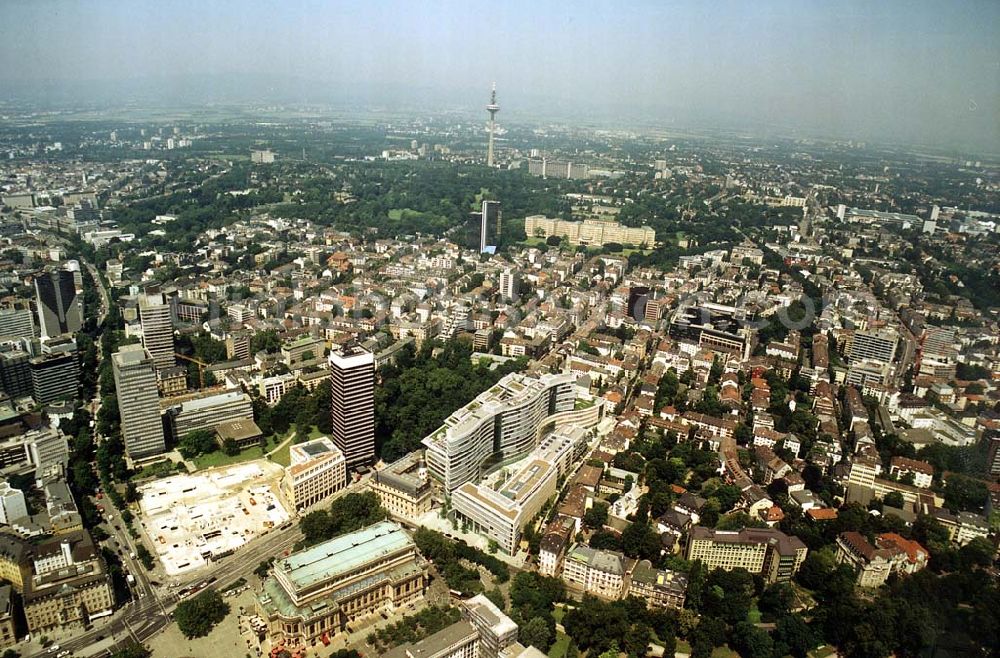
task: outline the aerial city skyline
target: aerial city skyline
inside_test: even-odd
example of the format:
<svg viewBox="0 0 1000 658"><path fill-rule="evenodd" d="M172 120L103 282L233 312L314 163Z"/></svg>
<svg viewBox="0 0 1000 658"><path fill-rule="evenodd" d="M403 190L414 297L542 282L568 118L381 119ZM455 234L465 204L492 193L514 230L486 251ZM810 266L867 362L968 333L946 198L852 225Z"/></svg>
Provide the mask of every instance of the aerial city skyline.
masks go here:
<svg viewBox="0 0 1000 658"><path fill-rule="evenodd" d="M990 656L1000 642L1000 60L997 3L601 3L107 2L6 3L0 15L0 193L0 658L362 658L718 658Z"/></svg>

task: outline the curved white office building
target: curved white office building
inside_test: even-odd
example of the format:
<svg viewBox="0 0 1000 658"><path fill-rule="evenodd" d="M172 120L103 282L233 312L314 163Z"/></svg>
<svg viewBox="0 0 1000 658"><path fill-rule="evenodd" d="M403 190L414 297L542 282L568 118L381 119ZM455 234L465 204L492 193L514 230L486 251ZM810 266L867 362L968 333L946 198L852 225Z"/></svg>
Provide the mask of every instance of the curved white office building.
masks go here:
<svg viewBox="0 0 1000 658"><path fill-rule="evenodd" d="M447 418L443 426L422 441L426 449L426 461L431 475L442 482L449 492L465 483L478 480L484 471L496 464L525 456L537 445L539 436L552 429L547 422L551 416L575 409L575 376L570 374L546 374L536 378L513 372Z"/></svg>

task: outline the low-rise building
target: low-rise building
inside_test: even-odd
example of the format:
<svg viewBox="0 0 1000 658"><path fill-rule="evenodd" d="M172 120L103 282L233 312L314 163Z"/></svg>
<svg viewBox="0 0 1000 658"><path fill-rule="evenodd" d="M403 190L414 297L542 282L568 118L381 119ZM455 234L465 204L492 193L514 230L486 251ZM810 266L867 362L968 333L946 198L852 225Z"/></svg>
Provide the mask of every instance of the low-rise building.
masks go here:
<svg viewBox="0 0 1000 658"><path fill-rule="evenodd" d="M932 465L926 462L907 458L900 456L895 456L891 458L890 467L890 474L901 480L905 480L908 476L912 476L912 485L921 488L928 488L932 485L934 473L934 469Z"/></svg>
<svg viewBox="0 0 1000 658"><path fill-rule="evenodd" d="M879 549L886 549L896 552L897 559L894 566L894 571L911 574L926 568L930 559L929 552L916 541L906 539L896 533L882 533L876 537L876 544Z"/></svg>
<svg viewBox="0 0 1000 658"><path fill-rule="evenodd" d="M10 582L18 592L23 592L25 582L29 581L31 576L29 558L31 545L19 537L5 532L0 534L0 580Z"/></svg>
<svg viewBox="0 0 1000 658"><path fill-rule="evenodd" d="M369 483L369 488L377 494L382 505L391 515L406 519L416 519L432 509L432 487L422 454L415 451L392 463L375 471Z"/></svg>
<svg viewBox="0 0 1000 658"><path fill-rule="evenodd" d="M322 437L305 443L293 445L289 448L290 463L282 480L282 487L287 498L298 512L324 500L347 485L346 460L341 450L335 446L329 438Z"/></svg>
<svg viewBox="0 0 1000 658"><path fill-rule="evenodd" d="M16 632L14 615L13 594L13 589L11 585L2 585L0 588L0 649L6 649L14 646L19 641Z"/></svg>
<svg viewBox="0 0 1000 658"><path fill-rule="evenodd" d="M185 437L191 432L206 430L214 433L217 427L221 424L233 421L253 421L253 413L252 402L248 394L237 391L227 392L194 397L184 401L178 405L169 405L168 409L171 420L170 426L175 440Z"/></svg>
<svg viewBox="0 0 1000 658"><path fill-rule="evenodd" d="M463 619L415 643L405 643L383 654L383 658L479 658L481 645L479 632L473 624Z"/></svg>
<svg viewBox="0 0 1000 658"><path fill-rule="evenodd" d="M263 437L262 431L253 420L240 419L221 423L216 428L216 438L220 446L224 446L227 440L233 440L239 448L243 449L258 445Z"/></svg>
<svg viewBox="0 0 1000 658"><path fill-rule="evenodd" d="M633 569L629 585L628 594L645 600L650 607L679 609L683 607L686 596L688 580L684 574L668 570L660 570L653 568L650 560L641 560Z"/></svg>
<svg viewBox="0 0 1000 658"><path fill-rule="evenodd" d="M622 599L624 589L627 563L624 555L617 552L594 549L588 546L576 544L567 552L561 577L571 589L583 594L592 594L610 600Z"/></svg>
<svg viewBox="0 0 1000 658"><path fill-rule="evenodd" d="M838 563L850 565L856 571L856 586L864 588L872 588L880 586L884 583L893 569L893 562L895 551L887 549L879 549L871 545L865 537L856 531L848 531L840 534L837 539L837 547L836 558Z"/></svg>
<svg viewBox="0 0 1000 658"><path fill-rule="evenodd" d="M273 645L283 642L287 645L311 645L344 630L348 623L376 614L382 610L395 610L418 600L426 593L428 567L410 536L397 523L381 522L360 530L340 536L276 560L270 575L265 579L256 601L256 612L265 622Z"/></svg>
<svg viewBox="0 0 1000 658"><path fill-rule="evenodd" d="M565 553L577 529L577 519L559 514L546 528L540 543L539 560L538 568L541 575L552 577L556 577L561 573Z"/></svg>

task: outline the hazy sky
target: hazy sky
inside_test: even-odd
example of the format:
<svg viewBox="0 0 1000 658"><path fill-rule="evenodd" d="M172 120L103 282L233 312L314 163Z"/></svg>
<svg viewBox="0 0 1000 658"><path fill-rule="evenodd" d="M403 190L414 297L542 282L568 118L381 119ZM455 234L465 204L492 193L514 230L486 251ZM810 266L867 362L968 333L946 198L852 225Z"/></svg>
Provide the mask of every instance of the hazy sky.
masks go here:
<svg viewBox="0 0 1000 658"><path fill-rule="evenodd" d="M426 2L417 0L354 2L159 0L63 2L10 0L0 3L0 79L21 90L39 81L91 81L236 74L287 76L321 83L331 97L372 87L401 90L416 86L441 95L442 106L483 105L491 81L497 80L503 117L552 115L571 106L655 121L760 126L851 136L972 145L1000 151L1000 0L919 2L806 0L795 1L589 2L503 1Z"/></svg>

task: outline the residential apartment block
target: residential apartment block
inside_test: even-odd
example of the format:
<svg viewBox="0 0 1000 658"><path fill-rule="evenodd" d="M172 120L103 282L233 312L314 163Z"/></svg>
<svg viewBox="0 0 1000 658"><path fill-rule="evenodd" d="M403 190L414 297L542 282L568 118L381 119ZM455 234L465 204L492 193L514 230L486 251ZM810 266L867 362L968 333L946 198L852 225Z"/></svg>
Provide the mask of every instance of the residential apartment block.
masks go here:
<svg viewBox="0 0 1000 658"><path fill-rule="evenodd" d="M807 546L796 537L787 535L777 530L749 528L738 531L720 531L695 525L689 533L685 560L702 560L709 570L717 568L728 570L743 568L753 574L760 574L769 582L788 581L798 570L807 555Z"/></svg>
<svg viewBox="0 0 1000 658"><path fill-rule="evenodd" d="M627 560L623 554L617 552L599 550L577 543L568 552L565 558L562 574L562 578L570 588L587 594L591 594L610 600L617 600L623 597L625 583Z"/></svg>

